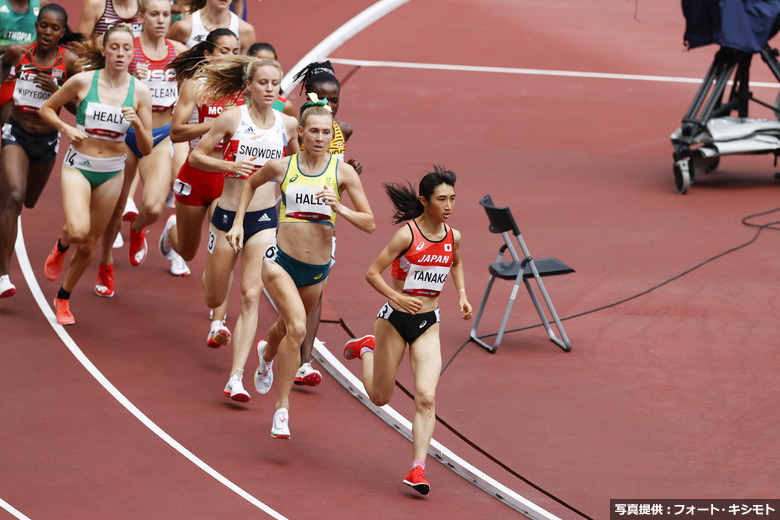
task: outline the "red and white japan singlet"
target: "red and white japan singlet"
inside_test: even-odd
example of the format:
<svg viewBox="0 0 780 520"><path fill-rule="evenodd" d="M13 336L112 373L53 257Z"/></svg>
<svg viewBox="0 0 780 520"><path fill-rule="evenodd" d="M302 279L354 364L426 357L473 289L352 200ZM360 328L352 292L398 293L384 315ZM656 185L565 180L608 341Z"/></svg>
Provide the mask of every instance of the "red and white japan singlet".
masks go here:
<svg viewBox="0 0 780 520"><path fill-rule="evenodd" d="M416 222L413 220L407 223L412 233L412 241L408 249L392 262L392 278L405 281L403 291L414 295L435 297L439 295L446 281L453 262L453 250L454 242L452 230L448 225L444 223L446 234L440 241L435 242L426 238L421 232Z"/></svg>

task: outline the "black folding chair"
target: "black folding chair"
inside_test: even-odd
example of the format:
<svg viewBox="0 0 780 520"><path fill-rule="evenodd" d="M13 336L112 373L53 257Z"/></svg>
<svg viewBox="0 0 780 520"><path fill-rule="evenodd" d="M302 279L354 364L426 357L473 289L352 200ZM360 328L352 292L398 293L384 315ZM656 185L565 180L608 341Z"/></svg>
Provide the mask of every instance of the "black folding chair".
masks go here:
<svg viewBox="0 0 780 520"><path fill-rule="evenodd" d="M502 340L512 308L522 281L526 287L550 339L565 351L571 350L571 345L542 280L544 276L561 275L576 271L556 258L533 259L530 254L517 225L508 207L499 208L495 206L490 195L486 195L479 202L485 208L490 222L489 232L502 235L504 243L499 250L496 262L489 265L490 278L470 333L470 339L492 353L496 352ZM495 343L491 346L481 339L494 334L477 335L477 329L494 282L497 278L514 281L514 285ZM535 281L560 335L560 338L554 332L530 281L531 279ZM514 235L524 257L519 256L509 236L509 231ZM506 250L511 254L511 261L501 262Z"/></svg>

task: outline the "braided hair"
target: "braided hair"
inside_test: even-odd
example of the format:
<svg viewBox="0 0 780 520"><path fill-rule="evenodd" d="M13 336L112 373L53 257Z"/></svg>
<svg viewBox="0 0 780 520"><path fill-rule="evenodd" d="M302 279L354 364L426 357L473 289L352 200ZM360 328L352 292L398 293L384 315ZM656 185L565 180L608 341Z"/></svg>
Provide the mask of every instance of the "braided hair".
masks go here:
<svg viewBox="0 0 780 520"><path fill-rule="evenodd" d="M316 62L311 63L294 75L293 80L296 81L301 80L301 89L300 93L307 92L311 92L316 89L318 85L325 83L330 83L335 84L340 90L340 85L330 61Z"/></svg>

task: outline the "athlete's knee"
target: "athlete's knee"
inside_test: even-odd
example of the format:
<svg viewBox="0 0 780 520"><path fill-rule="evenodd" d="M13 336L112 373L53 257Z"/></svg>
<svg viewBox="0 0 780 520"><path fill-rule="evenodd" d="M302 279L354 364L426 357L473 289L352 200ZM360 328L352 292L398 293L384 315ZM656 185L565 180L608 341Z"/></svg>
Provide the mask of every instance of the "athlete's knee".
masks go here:
<svg viewBox="0 0 780 520"><path fill-rule="evenodd" d="M77 244L79 248L86 246L89 240L89 226L82 226L76 225L68 228L68 237L71 244ZM93 248L96 241L92 240Z"/></svg>
<svg viewBox="0 0 780 520"><path fill-rule="evenodd" d="M305 319L294 319L287 322L286 327L286 336L291 339L296 346L300 346L305 338L306 334L306 323Z"/></svg>
<svg viewBox="0 0 780 520"><path fill-rule="evenodd" d="M224 295L219 294L212 292L208 291L204 293L205 301L206 305L210 308L214 308L219 307L223 303L225 298Z"/></svg>
<svg viewBox="0 0 780 520"><path fill-rule="evenodd" d="M389 403L391 399L392 395L392 391L390 392L382 392L375 389L369 397L374 405L379 406L383 406Z"/></svg>
<svg viewBox="0 0 780 520"><path fill-rule="evenodd" d="M5 208L10 211L14 212L15 215L19 215L21 213L22 207L25 201L25 192L22 188L16 187L12 187L6 195L4 203Z"/></svg>
<svg viewBox="0 0 780 520"><path fill-rule="evenodd" d="M246 286L242 284L241 291L241 304L244 305L257 306L259 302L260 296L262 289L260 284L254 284Z"/></svg>
<svg viewBox="0 0 780 520"><path fill-rule="evenodd" d="M143 209L147 217L151 221L155 221L159 219L162 213L164 206L164 201L162 202L157 202L147 205L145 204Z"/></svg>
<svg viewBox="0 0 780 520"><path fill-rule="evenodd" d="M195 258L197 251L197 247L180 247L176 252L186 261L191 261Z"/></svg>
<svg viewBox="0 0 780 520"><path fill-rule="evenodd" d="M416 407L420 410L432 410L435 406L435 391L431 389L432 390L421 390L419 389L415 391L415 403Z"/></svg>

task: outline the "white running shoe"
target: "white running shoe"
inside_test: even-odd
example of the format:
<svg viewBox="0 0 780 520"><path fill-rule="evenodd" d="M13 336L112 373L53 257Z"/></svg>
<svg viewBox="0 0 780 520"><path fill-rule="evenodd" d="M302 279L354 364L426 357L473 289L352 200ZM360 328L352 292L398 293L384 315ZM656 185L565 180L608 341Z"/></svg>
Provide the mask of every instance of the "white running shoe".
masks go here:
<svg viewBox="0 0 780 520"><path fill-rule="evenodd" d="M117 235L114 242L113 243L112 248L116 249L121 248L124 244L123 238L120 231Z"/></svg>
<svg viewBox="0 0 780 520"><path fill-rule="evenodd" d="M0 276L0 298L5 298L13 296L16 292L16 289L14 285L10 280L10 276L6 274L7 275Z"/></svg>
<svg viewBox="0 0 780 520"><path fill-rule="evenodd" d="M167 220L162 233L160 237L158 242L159 250L163 258L170 260L169 255L172 250L170 239L170 230L172 226L176 224L176 215L172 213Z"/></svg>
<svg viewBox="0 0 780 520"><path fill-rule="evenodd" d="M272 437L280 439L290 439L289 420L289 414L288 410L284 408L279 408L274 414L271 432Z"/></svg>
<svg viewBox="0 0 780 520"><path fill-rule="evenodd" d="M216 320L211 323L210 331L207 338L207 346L211 348L220 348L221 346L229 344L231 339L231 334L224 321Z"/></svg>
<svg viewBox="0 0 780 520"><path fill-rule="evenodd" d="M259 365L254 375L254 381L256 389L260 394L266 394L271 388L273 381L273 370L272 372L273 360L270 362L265 362L263 358L263 352L267 342L261 339L257 344L256 348L259 359Z"/></svg>
<svg viewBox="0 0 780 520"><path fill-rule="evenodd" d="M298 370L295 377L294 384L299 385L315 386L319 385L322 379L322 376L320 372L312 368L311 363L307 362L302 365Z"/></svg>
<svg viewBox="0 0 780 520"><path fill-rule="evenodd" d="M223 394L233 400L244 403L249 402L250 398L250 394L244 389L242 381L244 369L240 369L238 373L230 377L228 382L223 391Z"/></svg>
<svg viewBox="0 0 780 520"><path fill-rule="evenodd" d="M123 221L131 221L135 219L138 215L138 209L132 197L128 197L123 213Z"/></svg>
<svg viewBox="0 0 780 520"><path fill-rule="evenodd" d="M182 257L175 252L172 248L167 258L171 261L170 272L172 275L182 277L191 275L190 269Z"/></svg>

